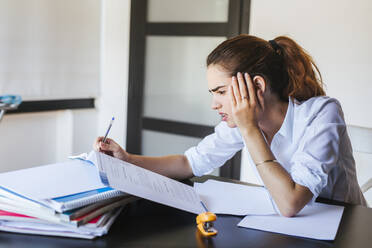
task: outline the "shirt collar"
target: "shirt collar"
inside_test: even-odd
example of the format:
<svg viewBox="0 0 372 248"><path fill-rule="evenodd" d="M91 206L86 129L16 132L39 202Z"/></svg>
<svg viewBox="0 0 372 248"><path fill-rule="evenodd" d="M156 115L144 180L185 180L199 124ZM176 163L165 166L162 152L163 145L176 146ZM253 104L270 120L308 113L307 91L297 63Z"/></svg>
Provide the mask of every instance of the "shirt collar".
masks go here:
<svg viewBox="0 0 372 248"><path fill-rule="evenodd" d="M289 97L288 106L286 114L283 122L278 132L278 134L279 134L284 137L290 139L288 140L292 140L293 129L294 115L294 103L291 97Z"/></svg>

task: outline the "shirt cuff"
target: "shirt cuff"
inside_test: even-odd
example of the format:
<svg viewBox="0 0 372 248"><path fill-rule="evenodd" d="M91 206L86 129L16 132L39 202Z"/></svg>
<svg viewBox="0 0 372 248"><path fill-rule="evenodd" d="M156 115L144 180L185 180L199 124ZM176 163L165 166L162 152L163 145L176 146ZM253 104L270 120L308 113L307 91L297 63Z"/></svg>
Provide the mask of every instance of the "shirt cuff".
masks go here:
<svg viewBox="0 0 372 248"><path fill-rule="evenodd" d="M294 182L305 187L306 187L312 192L313 196L312 200L308 203L313 203L327 184L328 177L327 174L323 173L322 172L313 170L305 165L300 163L294 165L291 169L291 176Z"/></svg>
<svg viewBox="0 0 372 248"><path fill-rule="evenodd" d="M201 166L196 166L201 163L197 161L194 160L196 160L193 155L197 153L196 149L198 148L196 147L192 147L187 150L186 150L184 154L188 160L189 163L191 167L192 171L194 175L195 176L199 177L212 172L213 170L214 169L206 170L201 170L204 168Z"/></svg>

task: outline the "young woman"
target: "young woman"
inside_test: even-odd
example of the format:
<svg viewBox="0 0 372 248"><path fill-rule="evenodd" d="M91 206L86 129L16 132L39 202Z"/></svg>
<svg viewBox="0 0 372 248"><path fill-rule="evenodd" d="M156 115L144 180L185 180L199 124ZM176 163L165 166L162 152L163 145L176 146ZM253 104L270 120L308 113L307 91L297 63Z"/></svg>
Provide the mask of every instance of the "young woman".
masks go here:
<svg viewBox="0 0 372 248"><path fill-rule="evenodd" d="M225 41L212 51L207 59L207 78L209 91L213 95L212 106L221 116L222 122L215 127L215 133L204 138L198 145L187 150L184 155L175 155L159 157L149 157L130 154L109 138L107 143L102 143L102 137L97 138L94 148L118 158L172 178L181 179L203 175L222 165L246 145L249 152L251 164L269 192L281 214L289 217L295 215L307 204L313 201L319 196L330 199L357 204L366 204L357 182L355 167L351 145L348 137L341 107L337 100L327 97L322 87L321 74L310 56L294 41L288 37L280 36L269 42L254 36L240 35Z"/></svg>

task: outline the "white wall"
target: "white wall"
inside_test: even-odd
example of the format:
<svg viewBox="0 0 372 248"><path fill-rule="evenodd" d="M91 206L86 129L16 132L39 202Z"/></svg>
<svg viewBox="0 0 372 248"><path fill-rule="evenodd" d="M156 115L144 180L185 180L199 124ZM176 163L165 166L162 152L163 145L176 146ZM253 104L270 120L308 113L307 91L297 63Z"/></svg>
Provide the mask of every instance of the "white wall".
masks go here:
<svg viewBox="0 0 372 248"><path fill-rule="evenodd" d="M96 102L96 109L80 110L53 111L49 112L6 115L0 124L0 172L24 168L66 160L68 155L91 151L93 140L98 136L104 134L111 118L114 114L116 119L109 136L117 140L119 144L124 145L126 138L127 95L128 79L130 7L130 0L102 0L101 9L101 44L100 55L101 59L100 72L100 94Z"/></svg>
<svg viewBox="0 0 372 248"><path fill-rule="evenodd" d="M100 24L101 0L15 0L0 0L0 92L19 94L25 99L45 99L94 97L98 95L99 82L100 42Z"/></svg>
<svg viewBox="0 0 372 248"><path fill-rule="evenodd" d="M372 82L370 74L372 67L372 51L371 47L372 41L372 2L368 0L351 1L347 0L333 0L325 1L319 0L307 1L285 0L278 1L270 0L253 0L251 8L250 33L268 40L280 35L287 35L293 38L313 56L322 74L326 89L327 95L337 98L342 104L347 124L351 124L366 127L372 127L372 117L370 108L372 96ZM257 182L247 162L245 151L243 155L242 172L241 178L246 181Z"/></svg>
<svg viewBox="0 0 372 248"><path fill-rule="evenodd" d="M127 109L128 79L129 57L129 47L130 15L130 0L106 0L102 2L102 20L101 61L101 87L100 89L101 95L97 102L98 118L98 135L104 135L108 126L112 116L115 116L115 122L110 132L110 137L115 139L118 143L124 147L126 140Z"/></svg>

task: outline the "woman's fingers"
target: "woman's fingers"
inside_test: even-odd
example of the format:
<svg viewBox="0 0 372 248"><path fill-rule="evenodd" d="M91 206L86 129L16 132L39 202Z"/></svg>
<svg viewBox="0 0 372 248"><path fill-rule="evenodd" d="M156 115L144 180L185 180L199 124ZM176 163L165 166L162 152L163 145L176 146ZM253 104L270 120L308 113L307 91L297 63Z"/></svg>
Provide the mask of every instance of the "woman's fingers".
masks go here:
<svg viewBox="0 0 372 248"><path fill-rule="evenodd" d="M255 88L251 79L251 78L248 73L245 73L244 76L245 79L248 87L249 101L252 105L252 103L256 103L257 102L256 99L256 95Z"/></svg>
<svg viewBox="0 0 372 248"><path fill-rule="evenodd" d="M249 98L249 95L247 89L246 82L243 77L243 74L240 72L238 72L237 76L239 88L240 93L241 97L241 100L244 100Z"/></svg>
<svg viewBox="0 0 372 248"><path fill-rule="evenodd" d="M114 151L114 146L113 142L111 142L106 139L106 142L101 141L100 143L100 147L102 150L109 151Z"/></svg>
<svg viewBox="0 0 372 248"><path fill-rule="evenodd" d="M241 96L239 90L238 81L237 83L237 79L234 75L232 78L232 87L233 91L236 104L239 104L241 101Z"/></svg>
<svg viewBox="0 0 372 248"><path fill-rule="evenodd" d="M234 96L234 94L232 85L230 85L229 88L229 94L232 105L232 106L236 106L235 94Z"/></svg>
<svg viewBox="0 0 372 248"><path fill-rule="evenodd" d="M102 137L97 137L93 145L93 149L97 151L101 150L100 149L100 145L101 139L102 141L104 137L100 136Z"/></svg>

